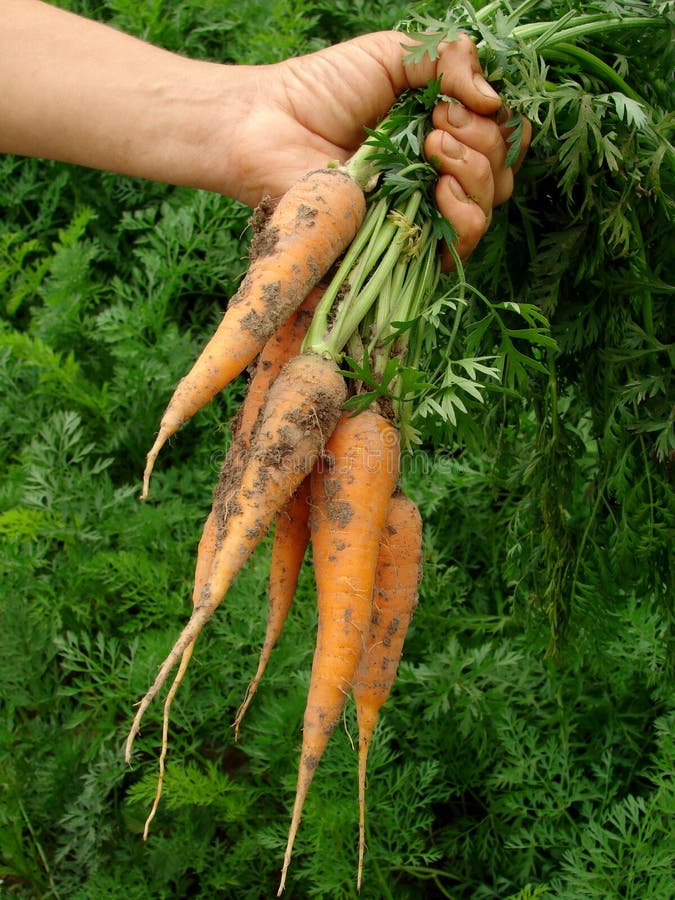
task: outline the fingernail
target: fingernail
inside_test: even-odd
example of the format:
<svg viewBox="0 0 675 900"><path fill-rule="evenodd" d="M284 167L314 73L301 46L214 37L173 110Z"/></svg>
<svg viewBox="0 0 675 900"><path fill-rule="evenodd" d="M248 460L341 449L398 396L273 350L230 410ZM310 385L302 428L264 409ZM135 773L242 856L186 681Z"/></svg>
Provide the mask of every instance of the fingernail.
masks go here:
<svg viewBox="0 0 675 900"><path fill-rule="evenodd" d="M503 125L511 119L513 115L512 111L510 110L502 104L499 110L495 113L493 117L498 125Z"/></svg>
<svg viewBox="0 0 675 900"><path fill-rule="evenodd" d="M447 110L447 122L455 127L462 127L468 124L471 120L472 113L459 102L457 101L448 103Z"/></svg>
<svg viewBox="0 0 675 900"><path fill-rule="evenodd" d="M442 136L442 141L441 146L444 154L448 157L454 159L459 159L463 158L466 152L465 146L460 142L447 133L444 132Z"/></svg>
<svg viewBox="0 0 675 900"><path fill-rule="evenodd" d="M491 99L495 99L500 100L499 95L491 86L487 81L479 72L473 75L473 82L478 91L484 96Z"/></svg>
<svg viewBox="0 0 675 900"><path fill-rule="evenodd" d="M451 191L455 197L459 200L463 202L468 202L467 197L459 182L452 176L450 176L449 185Z"/></svg>

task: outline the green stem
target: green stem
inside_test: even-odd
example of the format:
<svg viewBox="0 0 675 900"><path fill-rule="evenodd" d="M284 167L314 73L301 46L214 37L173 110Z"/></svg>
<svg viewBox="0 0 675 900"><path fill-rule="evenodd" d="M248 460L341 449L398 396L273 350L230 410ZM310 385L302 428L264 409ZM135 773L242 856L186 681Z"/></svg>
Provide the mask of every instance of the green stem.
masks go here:
<svg viewBox="0 0 675 900"><path fill-rule="evenodd" d="M454 259L458 280L459 292L457 305L451 333L448 341L446 354L449 359L457 336L462 315L466 305L465 301L466 291L466 281L465 274L462 262L454 246L450 247Z"/></svg>
<svg viewBox="0 0 675 900"><path fill-rule="evenodd" d="M552 21L548 20L525 23L514 27L511 33L512 38L531 44L545 34L549 35L548 39L553 43L557 42L553 38L561 33L552 30L560 27L561 21L566 23L569 19L569 14L560 19ZM600 14L588 14L577 18L577 23L575 27L586 26L592 29L597 29L600 23L617 22L621 19L610 19Z"/></svg>
<svg viewBox="0 0 675 900"><path fill-rule="evenodd" d="M594 54L575 45L563 42L564 43L556 43L555 47L544 47L540 53L545 59L560 62L577 62L581 64L586 72L613 86L630 98L636 101L645 104L644 100L618 74L614 69Z"/></svg>
<svg viewBox="0 0 675 900"><path fill-rule="evenodd" d="M421 191L414 191L402 212L403 221L399 224L389 218L381 224L365 251L365 263L359 271L359 287L350 284L349 289L339 301L329 328L314 329L312 325L303 345L303 350L332 356L336 360L350 337L375 302L383 286L403 252L402 240L415 217L422 199ZM331 290L337 298L342 282ZM329 310L322 310L326 326Z"/></svg>
<svg viewBox="0 0 675 900"><path fill-rule="evenodd" d="M642 17L608 17L602 14L581 16L576 25L558 31L554 31L546 38L546 46L554 46L561 43L572 42L580 37L598 33L605 33L609 30L627 30L633 28L644 28L648 26L664 27L664 20ZM551 22L537 22L524 24L513 29L512 36L528 42L533 42L551 29ZM537 47L539 52L543 52L543 45Z"/></svg>
<svg viewBox="0 0 675 900"><path fill-rule="evenodd" d="M427 305L430 290L426 287L428 262L430 258L435 259L437 248L437 241L431 237L431 223L426 221L418 238L419 248L417 255L411 258L402 257L393 271L391 285L382 293L377 305L376 325L370 345L371 349L377 342L382 342L392 331L391 322L396 321L408 321L418 316L420 311L417 307Z"/></svg>
<svg viewBox="0 0 675 900"><path fill-rule="evenodd" d="M539 52L554 38L556 38L562 33L561 29L576 17L574 10L571 10L559 19L548 23L536 23L543 26L547 24L547 27L535 37L531 36L529 42L532 48ZM528 26L515 26L514 33L518 27L524 28Z"/></svg>
<svg viewBox="0 0 675 900"><path fill-rule="evenodd" d="M384 876L377 862L377 857L373 854L370 861L373 869L374 869L377 881L380 887L381 893L383 900L393 900L393 896L390 890L390 886L387 880Z"/></svg>
<svg viewBox="0 0 675 900"><path fill-rule="evenodd" d="M515 23L526 13L531 9L539 4L541 0L524 0L508 17L506 21L507 25L512 22Z"/></svg>
<svg viewBox="0 0 675 900"><path fill-rule="evenodd" d="M491 17L494 13L498 11L502 5L502 0L494 0L485 4L475 11L475 15L477 20L482 22ZM538 2L538 0L528 0L528 2Z"/></svg>
<svg viewBox="0 0 675 900"><path fill-rule="evenodd" d="M438 240L428 240L418 262L415 272L415 281L411 283L409 292L404 295L402 303L397 305L391 321L408 321L420 317L429 304L435 292L440 276L440 260L438 250Z"/></svg>
<svg viewBox="0 0 675 900"><path fill-rule="evenodd" d="M302 347L303 352L321 352L319 348L323 341L328 330L328 324L330 313L340 291L347 280L350 273L358 263L363 253L368 251L371 238L379 232L384 222L389 207L385 200L381 200L370 207L358 232L331 282L326 290L322 299L316 309Z"/></svg>
<svg viewBox="0 0 675 900"><path fill-rule="evenodd" d="M407 261L406 275L400 293L392 295L388 304L390 313L385 327L373 337L368 349L373 373L381 378L390 359L397 359L409 368L418 369L422 345L420 332L425 326L420 317L435 292L440 274L440 265L438 257L438 241L427 233L422 239L423 248L419 256ZM401 376L398 372L387 387L393 407L395 422L405 431L405 422L410 419L409 406L412 399L407 396ZM416 324L397 333L393 323L397 321Z"/></svg>
<svg viewBox="0 0 675 900"><path fill-rule="evenodd" d="M555 444L559 439L560 433L559 429L558 412L558 385L555 359L553 353L549 351L548 358L549 382L551 416L552 440Z"/></svg>
<svg viewBox="0 0 675 900"><path fill-rule="evenodd" d="M378 328L374 329L368 348L373 371L378 377L383 374L389 360L394 357L410 366L409 346L412 332L410 327L399 332L394 326L393 322L412 322L419 319L420 314L428 304L435 291L438 279L439 269L437 262L437 242L428 239L420 256L413 259L403 259L397 266L400 284L400 289L386 297L382 292L378 301L378 306L386 307L387 315L382 315ZM396 376L389 391L393 394L397 393L396 387L400 381ZM416 367L418 359L412 363Z"/></svg>
<svg viewBox="0 0 675 900"><path fill-rule="evenodd" d="M374 187L379 175L379 167L373 162L372 157L376 151L375 147L366 141L359 148L353 155L344 167L347 173L357 182L364 192L370 192Z"/></svg>
<svg viewBox="0 0 675 900"><path fill-rule="evenodd" d="M399 352L406 351L406 362L412 369L419 369L420 363L424 346L424 329L423 325L415 329L412 334L402 335L398 338L395 350ZM426 306L430 297L433 297L440 275L440 266L435 258L431 260L434 265L426 268L422 274L420 295L424 294L427 299ZM423 311L421 303L408 318L419 317Z"/></svg>
<svg viewBox="0 0 675 900"><path fill-rule="evenodd" d="M636 254L638 261L641 272L648 271L649 267L646 257L646 253L641 226L635 209L631 209L629 213L632 227L631 230L631 235L637 246L637 250ZM653 314L653 298L651 290L647 287L642 291L642 322L645 333L652 339L655 335L655 330Z"/></svg>
<svg viewBox="0 0 675 900"><path fill-rule="evenodd" d="M405 258L400 258L396 264L383 286L376 304L373 327L373 334L370 345L371 347L380 338L392 316L392 309L395 297L400 297L404 289L408 262Z"/></svg>
<svg viewBox="0 0 675 900"><path fill-rule="evenodd" d="M574 567L570 581L570 590L569 595L571 604L575 602L579 580L579 575L584 556L585 548L591 529L595 525L598 509L603 498L604 484L596 484L596 495L587 521L576 551Z"/></svg>
<svg viewBox="0 0 675 900"><path fill-rule="evenodd" d="M424 323L420 316L435 294L440 276L440 264L435 241L428 246L425 260L421 262L416 272L417 277L411 286L407 308L401 310L400 321L419 320L414 330L408 330L399 334L391 343L390 352L402 359L409 368L419 370L424 340ZM403 389L400 377L397 376L392 386L392 392L395 396L394 407L397 421L401 423L410 416L410 398ZM392 321L400 320L398 315Z"/></svg>

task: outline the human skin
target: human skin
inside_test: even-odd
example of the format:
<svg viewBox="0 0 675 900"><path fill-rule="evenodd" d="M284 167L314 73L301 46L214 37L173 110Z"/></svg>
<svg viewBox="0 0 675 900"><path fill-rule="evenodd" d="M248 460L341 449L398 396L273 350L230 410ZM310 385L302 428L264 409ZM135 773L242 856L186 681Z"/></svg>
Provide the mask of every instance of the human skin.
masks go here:
<svg viewBox="0 0 675 900"><path fill-rule="evenodd" d="M0 0L0 151L56 160L167 183L217 191L254 207L265 195L279 197L299 176L334 159L344 163L364 139L364 126L373 127L404 89L425 86L430 78L440 76L442 91L460 103L438 105L424 151L440 166L435 198L441 213L451 220L458 235L457 250L465 258L480 240L490 221L493 206L505 201L513 190L513 170L506 167L506 131L494 120L502 102L482 76L474 45L467 36L441 46L438 60L405 66L401 33L377 31L305 56L269 65L230 65L189 59L39 0ZM455 113L455 121L448 120L448 105Z"/></svg>

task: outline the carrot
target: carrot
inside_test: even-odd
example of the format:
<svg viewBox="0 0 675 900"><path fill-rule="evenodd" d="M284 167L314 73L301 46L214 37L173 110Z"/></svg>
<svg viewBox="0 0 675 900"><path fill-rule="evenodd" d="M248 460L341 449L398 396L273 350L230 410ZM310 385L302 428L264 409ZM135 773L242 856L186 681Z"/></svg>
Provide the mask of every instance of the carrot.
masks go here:
<svg viewBox="0 0 675 900"><path fill-rule="evenodd" d="M310 481L307 477L276 518L274 537L272 547L268 593L269 597L266 630L256 672L247 689L245 697L236 715L233 725L236 739L238 740L241 722L256 692L274 647L283 628L295 594L299 575L309 539Z"/></svg>
<svg viewBox="0 0 675 900"><path fill-rule="evenodd" d="M294 596L298 575L309 539L308 522L309 482L305 481L277 517L271 556L269 588L268 617L265 636L256 673L248 687L244 700L238 711L233 724L236 741L239 736L241 721L254 695L284 624ZM297 309L267 342L261 352L237 418L233 451L245 456L269 388L286 362L298 354L314 311L325 290L325 285L316 285Z"/></svg>
<svg viewBox="0 0 675 900"><path fill-rule="evenodd" d="M302 562L309 539L308 521L309 509L309 483L306 479L277 516L271 555L271 567L268 592L269 596L267 627L256 674L248 686L244 700L234 720L235 740L239 738L241 721L255 693L283 627L292 603ZM325 285L317 285L307 296L300 306L266 343L258 359L243 402L236 419L235 440L230 452L239 455L238 462L233 460L232 466L239 466L245 458L269 389L286 362L298 354L314 311L325 290Z"/></svg>
<svg viewBox="0 0 675 900"><path fill-rule="evenodd" d="M252 242L250 267L238 290L233 297L218 328L201 353L190 372L180 381L162 417L156 439L147 456L143 480L142 498L146 498L153 466L161 447L182 425L246 368L260 351L266 341L286 320L352 241L365 215L365 201L362 189L347 173L337 168L315 170L296 182L280 200L263 229Z"/></svg>
<svg viewBox="0 0 675 900"><path fill-rule="evenodd" d="M267 341L258 358L243 401L232 424L233 439L221 468L219 480L221 484L226 483L231 490L238 482L250 448L252 438L270 387L286 363L300 353L300 348L315 309L324 292L324 286L320 285L313 289L289 318Z"/></svg>
<svg viewBox="0 0 675 900"><path fill-rule="evenodd" d="M182 681L190 661L194 646L193 642L187 646L183 652L177 673L166 697L163 712L161 751L159 761L159 772L155 797L144 826L143 839L147 840L150 825L157 811L161 797L163 786L165 770L165 762L168 745L168 732L170 709L177 690ZM212 565L216 547L217 534L215 514L211 511L206 520L198 547L193 590L193 605L196 604L208 577Z"/></svg>
<svg viewBox="0 0 675 900"><path fill-rule="evenodd" d="M293 846L305 800L316 768L337 722L363 650L368 631L378 547L390 497L398 478L399 458L398 433L391 423L369 407L357 416L342 416L326 447L326 462L316 468L311 477L312 509L310 516L311 535L318 600L318 632L304 719L301 755L294 806L278 894L283 892Z"/></svg>
<svg viewBox="0 0 675 900"><path fill-rule="evenodd" d="M390 694L402 652L405 638L417 601L422 559L422 522L417 506L399 489L391 499L380 543L369 635L352 687L359 731L358 770L359 800L359 853L357 887L360 891L365 847L365 801L367 760L370 743L380 710Z"/></svg>
<svg viewBox="0 0 675 900"><path fill-rule="evenodd" d="M314 354L300 354L286 365L270 389L261 420L241 475L232 486L227 485L217 488L213 507L217 525L217 542L211 570L190 618L160 669L155 681L139 704L126 744L126 760L130 759L132 746L145 710L164 684L171 670L188 646L192 644L221 602L234 579L261 539L277 514L314 466L340 416L340 409L346 398L346 385L334 361Z"/></svg>
<svg viewBox="0 0 675 900"><path fill-rule="evenodd" d="M284 364L300 353L301 346L314 311L324 292L324 285L318 285L311 290L301 304L267 341L259 356L236 421L236 437L246 448L250 443L259 414L264 404L269 388L280 372Z"/></svg>

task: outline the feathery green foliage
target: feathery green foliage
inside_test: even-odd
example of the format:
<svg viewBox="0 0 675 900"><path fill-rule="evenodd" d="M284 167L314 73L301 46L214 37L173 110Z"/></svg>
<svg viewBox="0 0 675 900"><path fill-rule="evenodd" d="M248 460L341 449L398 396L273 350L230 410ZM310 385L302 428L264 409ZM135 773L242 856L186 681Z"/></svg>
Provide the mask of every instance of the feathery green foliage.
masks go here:
<svg viewBox="0 0 675 900"><path fill-rule="evenodd" d="M534 118L537 136L514 193L465 269L467 288L449 279L429 313L447 340L438 348L453 443L431 423L406 463L405 481L425 520L425 577L394 695L384 709L371 753L368 844L362 898L624 898L666 900L672 895L675 733L671 672L673 615L672 162L661 148L672 124L671 33L656 28L646 51L629 32L584 39L579 46L613 70L612 84L601 65L563 47L566 80L548 84L545 65L559 58L527 56L518 72L502 71L498 45L483 57L511 104ZM0 830L0 896L75 900L215 897L257 900L276 891L291 799L315 624L313 586L308 573L237 745L229 727L246 689L263 634L268 543L254 555L203 638L174 707L164 799L147 844L140 836L155 786L159 709L149 711L136 767L127 769L121 753L134 699L143 693L182 622L189 603L195 549L243 385L226 390L174 442L148 504L138 503L139 475L164 401L209 334L244 270L248 210L221 197L38 161L0 157ZM157 0L72 0L66 5L182 53L241 62L268 62L404 19L409 5L298 0L162 3ZM354 898L357 820L354 710L349 705L307 802L288 888L293 897ZM537 3L499 7L498 34L537 18ZM495 360L504 341L529 358L499 386ZM544 8L613 14L619 0L584 4L553 1ZM541 327L545 316L553 341L528 350L517 329ZM423 15L445 20L445 4L420 4ZM631 12L667 11L668 4L635 3ZM663 115L645 131L645 104Z"/></svg>

